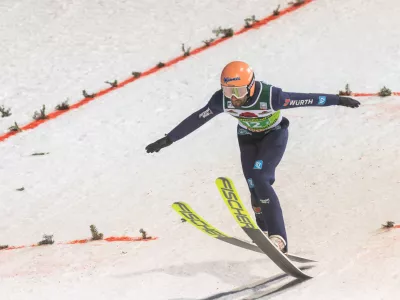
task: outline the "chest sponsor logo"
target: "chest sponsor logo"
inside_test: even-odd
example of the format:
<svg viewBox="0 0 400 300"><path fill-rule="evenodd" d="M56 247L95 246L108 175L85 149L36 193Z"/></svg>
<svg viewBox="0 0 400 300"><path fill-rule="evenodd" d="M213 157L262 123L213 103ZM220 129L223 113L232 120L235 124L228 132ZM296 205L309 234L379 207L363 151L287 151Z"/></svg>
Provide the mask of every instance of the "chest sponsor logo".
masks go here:
<svg viewBox="0 0 400 300"><path fill-rule="evenodd" d="M268 104L265 102L260 102L260 109L265 110L269 109L268 108Z"/></svg>
<svg viewBox="0 0 400 300"><path fill-rule="evenodd" d="M231 101L227 101L227 108L229 109L233 109L234 107Z"/></svg>
<svg viewBox="0 0 400 300"><path fill-rule="evenodd" d="M244 112L240 114L239 117L250 118L257 118L258 116L257 114L250 112Z"/></svg>
<svg viewBox="0 0 400 300"><path fill-rule="evenodd" d="M283 105L284 107L291 106L300 106L313 104L313 99L296 100L286 99Z"/></svg>
<svg viewBox="0 0 400 300"><path fill-rule="evenodd" d="M240 123L249 130L255 132L262 131L266 129L279 120L280 114L279 112L276 113L267 115L262 117L252 118L241 117L237 117Z"/></svg>
<svg viewBox="0 0 400 300"><path fill-rule="evenodd" d="M245 118L253 118L264 117L273 113L273 111L269 110L258 111L250 112L245 112L238 110L228 109L230 110L226 110L226 112L236 117Z"/></svg>
<svg viewBox="0 0 400 300"><path fill-rule="evenodd" d="M266 110L258 114L261 116L262 115L271 114L272 112L268 110Z"/></svg>

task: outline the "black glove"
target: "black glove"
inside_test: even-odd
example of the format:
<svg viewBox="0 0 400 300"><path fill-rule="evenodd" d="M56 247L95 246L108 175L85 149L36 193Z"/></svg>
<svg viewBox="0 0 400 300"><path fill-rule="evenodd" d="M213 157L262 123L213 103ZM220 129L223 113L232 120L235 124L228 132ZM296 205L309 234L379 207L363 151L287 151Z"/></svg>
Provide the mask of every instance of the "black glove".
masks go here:
<svg viewBox="0 0 400 300"><path fill-rule="evenodd" d="M355 108L359 107L360 103L360 102L356 100L349 97L343 97L339 96L339 101L338 105L354 108Z"/></svg>
<svg viewBox="0 0 400 300"><path fill-rule="evenodd" d="M148 145L146 148L147 153L159 152L159 150L172 144L172 142L168 136L166 136Z"/></svg>

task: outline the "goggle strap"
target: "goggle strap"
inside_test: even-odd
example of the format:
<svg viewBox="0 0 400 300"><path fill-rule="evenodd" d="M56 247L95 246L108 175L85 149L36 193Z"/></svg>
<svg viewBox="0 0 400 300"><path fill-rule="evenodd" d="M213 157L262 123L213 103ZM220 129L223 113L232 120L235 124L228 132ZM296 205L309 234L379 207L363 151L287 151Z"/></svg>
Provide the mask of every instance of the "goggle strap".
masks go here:
<svg viewBox="0 0 400 300"><path fill-rule="evenodd" d="M254 73L253 73L251 81L247 88L248 90L249 96L250 94L250 90L254 84L255 82L255 77Z"/></svg>

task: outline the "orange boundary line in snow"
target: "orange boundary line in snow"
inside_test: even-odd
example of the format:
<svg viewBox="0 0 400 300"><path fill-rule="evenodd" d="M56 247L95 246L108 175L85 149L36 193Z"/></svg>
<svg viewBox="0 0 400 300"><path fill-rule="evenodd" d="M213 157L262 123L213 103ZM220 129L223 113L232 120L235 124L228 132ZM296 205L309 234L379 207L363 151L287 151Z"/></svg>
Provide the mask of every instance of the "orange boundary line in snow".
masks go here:
<svg viewBox="0 0 400 300"><path fill-rule="evenodd" d="M111 87L97 92L93 98L85 98L70 106L70 110L55 111L49 114L47 119L43 120L36 120L20 128L23 131L36 128L39 125L57 117L73 109L76 109L114 90L121 88L130 83L134 82L140 78L145 77L167 67L177 64L177 63L186 59L191 56L198 54L209 48L213 47L225 41L230 39L230 37L225 38L220 38L212 42L207 46L205 45L197 48L190 52L190 56L179 56L165 63L165 66L161 68L155 67L141 73L141 76L137 78L131 77L118 84L117 87ZM250 30L259 28L271 22L312 2L316 0L305 0L304 4L296 6L291 6L283 9L278 16L271 15L254 24L249 28L245 28L245 27L234 33L235 36L242 34ZM14 131L1 135L0 136L0 142L4 141L10 137L19 133L18 131Z"/></svg>
<svg viewBox="0 0 400 300"><path fill-rule="evenodd" d="M379 93L352 93L351 96L360 97L377 96L379 96ZM392 92L391 96L400 96L400 92Z"/></svg>
<svg viewBox="0 0 400 300"><path fill-rule="evenodd" d="M114 90L124 87L124 86L137 80L157 72L162 69L173 66L179 62L184 60L191 56L198 54L209 48L213 47L231 38L230 36L226 38L220 38L210 43L209 46L202 46L191 51L189 56L185 56L183 55L166 62L164 67L160 68L156 66L143 72L139 78L131 77L118 84L116 87L111 87L97 92L93 98L85 98L70 106L68 110L55 111L47 115L49 117L44 120L35 120L20 128L23 131L33 129L44 123L61 115L71 110L76 109L109 93ZM245 27L234 33L234 36L240 35L250 30L257 29L289 13L293 12L310 3L316 0L305 0L304 4L296 6L290 6L282 10L278 16L271 15L252 25L252 27L246 28ZM13 131L0 135L0 142L4 141L10 137L20 133L17 131ZM378 96L378 93L355 93L351 95L359 97L364 96ZM400 96L400 92L393 92L392 96Z"/></svg>
<svg viewBox="0 0 400 300"><path fill-rule="evenodd" d="M121 237L112 237L104 238L103 240L99 240L97 241L118 242L137 242L141 241L145 242L158 239L158 237L150 237L146 239L144 239L141 237L135 237L123 236ZM62 242L56 244L58 245L66 245L83 244L91 242L96 242L89 239L83 239L81 240L75 240L67 242ZM35 247L39 247L42 245L34 244L33 245L25 246L13 246L2 249L0 251L14 250L19 249L30 248ZM43 245L46 246L48 245Z"/></svg>
<svg viewBox="0 0 400 300"><path fill-rule="evenodd" d="M392 226L394 227L385 227L387 228L383 227L382 226L382 230L385 232L392 231L390 230L396 229L400 229L400 224L396 225Z"/></svg>

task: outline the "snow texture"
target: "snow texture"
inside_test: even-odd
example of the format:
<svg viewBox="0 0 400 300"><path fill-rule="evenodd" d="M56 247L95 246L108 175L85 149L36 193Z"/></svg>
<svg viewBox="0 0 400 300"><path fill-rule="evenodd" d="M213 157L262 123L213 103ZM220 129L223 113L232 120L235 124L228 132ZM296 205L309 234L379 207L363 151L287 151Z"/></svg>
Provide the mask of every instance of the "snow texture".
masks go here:
<svg viewBox="0 0 400 300"><path fill-rule="evenodd" d="M55 245L0 252L0 299L153 299L386 299L395 299L400 292L400 228L384 232L379 226L389 220L400 221L400 100L395 97L358 98L363 104L357 109L339 107L291 109L283 112L290 122L287 152L277 170L275 186L284 212L291 252L318 260L318 265L305 271L316 277L303 283L286 276L264 255L237 248L210 238L181 220L171 208L173 201L186 201L208 221L229 234L246 238L229 214L214 184L215 177L226 176L232 178L247 207L251 209L246 182L242 176L236 137L236 121L225 114L217 117L189 136L156 154L146 154L145 145L161 137L192 112L203 106L218 86L221 67L231 60L242 59L252 64L257 77L287 91L336 93L348 83L354 92L376 92L385 85L399 91L400 45L400 7L397 1L338 1L318 0L265 26L233 38L173 66L114 91L91 103L29 131L23 132L0 143L0 245L26 245L37 243L44 234L53 234L56 242L89 237L89 225L94 224L107 236L139 236L140 227L159 240L134 243L108 243L99 241L81 245ZM0 4L0 52L1 76L0 104L11 108L12 116L0 119L0 131L4 133L16 121L21 125L31 122L33 113L45 104L49 111L69 97L70 105L82 98L82 91L95 92L108 86L104 81L124 80L134 71L142 71L181 54L181 44L194 48L213 36L212 30L219 26L239 29L251 15L261 18L271 14L277 6L286 7L287 1L164 1L2 0ZM30 156L36 152L49 152L42 156Z"/></svg>

